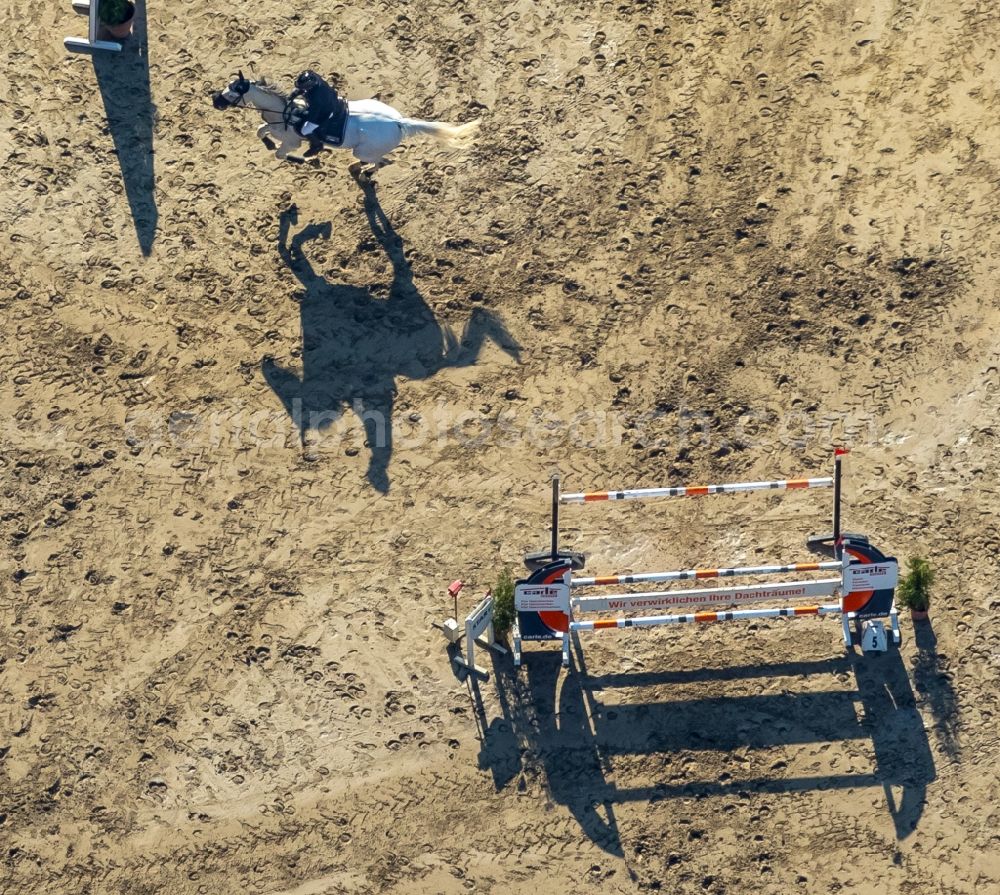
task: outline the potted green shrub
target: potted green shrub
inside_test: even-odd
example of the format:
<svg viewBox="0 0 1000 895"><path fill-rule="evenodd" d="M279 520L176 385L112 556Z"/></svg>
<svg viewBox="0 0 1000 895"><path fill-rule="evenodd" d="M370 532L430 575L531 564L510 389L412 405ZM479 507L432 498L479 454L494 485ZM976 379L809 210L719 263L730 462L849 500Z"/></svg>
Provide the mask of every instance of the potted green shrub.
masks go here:
<svg viewBox="0 0 1000 895"><path fill-rule="evenodd" d="M515 582L509 567L504 567L499 574L496 582L490 591L493 597L493 616L494 636L499 640L505 640L507 634L511 628L516 615L514 598Z"/></svg>
<svg viewBox="0 0 1000 895"><path fill-rule="evenodd" d="M901 578L897 588L897 598L900 604L910 609L912 620L927 620L930 604L930 589L935 579L936 574L927 560L915 556L908 561L908 571Z"/></svg>
<svg viewBox="0 0 1000 895"><path fill-rule="evenodd" d="M135 6L132 0L94 0L99 3L98 10L98 18L110 35L120 40L126 38L131 34L135 12Z"/></svg>

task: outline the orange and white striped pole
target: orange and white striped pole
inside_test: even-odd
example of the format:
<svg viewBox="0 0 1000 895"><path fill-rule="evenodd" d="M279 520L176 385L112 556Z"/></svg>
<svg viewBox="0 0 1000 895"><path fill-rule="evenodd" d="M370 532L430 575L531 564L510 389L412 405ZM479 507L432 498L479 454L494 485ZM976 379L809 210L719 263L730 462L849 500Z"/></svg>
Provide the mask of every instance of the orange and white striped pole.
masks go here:
<svg viewBox="0 0 1000 895"><path fill-rule="evenodd" d="M813 478L754 482L731 483L711 485L695 485L672 487L561 494L559 500L563 503L584 503L602 501L635 500L668 497L692 497L728 493L740 493L767 490L793 490L830 487L834 485L834 477Z"/></svg>
<svg viewBox="0 0 1000 895"><path fill-rule="evenodd" d="M616 585L720 578L740 576L780 574L794 572L830 571L842 569L842 561L821 562L708 569L696 569L624 575L575 578L570 582L572 587Z"/></svg>
<svg viewBox="0 0 1000 895"><path fill-rule="evenodd" d="M840 604L825 604L825 605L721 611L705 611L687 614L597 620L589 621L571 622L570 631L590 631L639 627L650 627L673 624L710 622L760 618L794 617L814 615L841 614Z"/></svg>

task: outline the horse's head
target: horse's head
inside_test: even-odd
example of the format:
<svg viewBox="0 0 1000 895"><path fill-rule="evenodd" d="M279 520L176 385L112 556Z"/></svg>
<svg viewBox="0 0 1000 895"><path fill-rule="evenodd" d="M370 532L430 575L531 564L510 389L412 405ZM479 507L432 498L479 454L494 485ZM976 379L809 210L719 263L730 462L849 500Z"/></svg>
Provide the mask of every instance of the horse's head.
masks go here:
<svg viewBox="0 0 1000 895"><path fill-rule="evenodd" d="M215 109L220 110L246 105L246 96L250 89L252 82L245 78L242 71L238 71L238 78L228 85L224 90L216 92L213 96L213 105Z"/></svg>

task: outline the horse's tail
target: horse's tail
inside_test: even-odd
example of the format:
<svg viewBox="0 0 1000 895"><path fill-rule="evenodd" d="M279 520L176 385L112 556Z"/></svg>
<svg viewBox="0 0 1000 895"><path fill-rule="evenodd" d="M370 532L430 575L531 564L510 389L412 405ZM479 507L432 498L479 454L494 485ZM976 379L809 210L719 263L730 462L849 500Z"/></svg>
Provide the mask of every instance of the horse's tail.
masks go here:
<svg viewBox="0 0 1000 895"><path fill-rule="evenodd" d="M470 146L478 131L480 123L479 119L458 125L453 125L440 122L403 118L399 122L405 138L417 134L426 134L443 143L462 148Z"/></svg>

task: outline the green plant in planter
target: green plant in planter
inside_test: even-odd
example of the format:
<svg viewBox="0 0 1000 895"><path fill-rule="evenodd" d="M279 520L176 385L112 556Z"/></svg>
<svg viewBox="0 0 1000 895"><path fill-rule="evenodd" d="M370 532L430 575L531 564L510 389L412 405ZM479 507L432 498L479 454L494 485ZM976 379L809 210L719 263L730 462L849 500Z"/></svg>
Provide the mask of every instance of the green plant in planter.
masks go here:
<svg viewBox="0 0 1000 895"><path fill-rule="evenodd" d="M930 604L930 589L937 575L926 559L915 557L908 560L908 571L901 578L897 588L897 599L900 604L916 612L927 612Z"/></svg>
<svg viewBox="0 0 1000 895"><path fill-rule="evenodd" d="M491 591L493 599L493 617L494 635L501 640L511 629L515 616L515 607L514 598L515 582L509 567L504 567L499 574L496 582Z"/></svg>
<svg viewBox="0 0 1000 895"><path fill-rule="evenodd" d="M122 24L130 19L134 13L134 6L131 0L99 0L98 15L101 22L109 27Z"/></svg>

